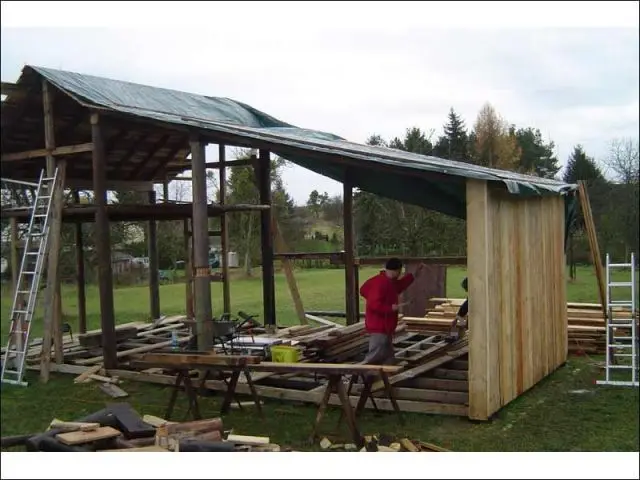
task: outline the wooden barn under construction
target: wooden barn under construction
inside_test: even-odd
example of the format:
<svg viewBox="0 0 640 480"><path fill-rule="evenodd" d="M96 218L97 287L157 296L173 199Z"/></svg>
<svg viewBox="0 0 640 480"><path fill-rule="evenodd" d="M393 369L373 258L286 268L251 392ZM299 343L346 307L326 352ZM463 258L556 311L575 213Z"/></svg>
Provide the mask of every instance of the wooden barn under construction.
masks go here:
<svg viewBox="0 0 640 480"><path fill-rule="evenodd" d="M263 319L266 330L277 324L274 289L274 259L285 262L306 254L285 252L282 246L271 212L270 158L273 154L344 184L344 251L324 255L344 265L347 329L355 333L359 319L358 266L383 261L357 257L352 222L352 191L356 188L467 220L467 258L414 258L431 266L467 264L470 326L463 356L451 357L465 371L465 375L420 383L406 375L393 384L399 389L414 390L419 383L442 387L442 395L424 394L424 398L455 398L447 386L458 380L467 386L454 389L465 396L454 409L414 406L419 394L400 403L412 411L459 414L483 421L559 367L568 359L568 327L565 268L566 231L576 199L576 185L381 147L352 143L332 134L299 128L278 120L247 105L232 100L192 94L28 65L16 83L3 83L1 163L3 178L36 183L42 169L59 172L58 190L93 190L95 204L63 204L60 192L55 198L48 261L44 329L39 366L43 380L70 358L60 322L58 261L61 222L95 222L101 321L100 355L89 355L107 371L119 371L122 378L127 357L120 346L114 310L109 221L149 221L150 293L150 319L160 319L156 221L181 220L191 225L193 255L188 274L193 278L193 313L188 301L184 317L195 319L199 351L213 348L212 317L230 311L227 253L227 211L256 211L261 218L263 301ZM221 196L224 200L226 168L249 165L255 169L260 205L227 205L207 202L206 169L219 169ZM221 217L224 305L211 305L208 217ZM168 184L184 171L191 171L192 204L177 204L167 201ZM108 204L108 190L149 191L148 205ZM312 389L313 395L286 395L255 379L260 395L317 402L322 390ZM3 208L2 218L10 218L15 240L18 223L28 223L30 213L25 208ZM78 260L79 317L81 334L86 332L82 260ZM412 350L410 332L404 332L402 352L426 352L434 336L421 337L422 344ZM246 148L258 152L249 160L226 159L228 147ZM305 319L290 270L286 270L299 318ZM218 144L218 160L207 161L205 145ZM163 200L157 199L154 188L158 184L164 185ZM356 342L366 347L361 327ZM80 226L75 243L84 244ZM77 362L78 368L90 365L86 358ZM134 353L147 352L138 344ZM406 370L422 368L413 363ZM312 338L308 325L303 333Z"/></svg>

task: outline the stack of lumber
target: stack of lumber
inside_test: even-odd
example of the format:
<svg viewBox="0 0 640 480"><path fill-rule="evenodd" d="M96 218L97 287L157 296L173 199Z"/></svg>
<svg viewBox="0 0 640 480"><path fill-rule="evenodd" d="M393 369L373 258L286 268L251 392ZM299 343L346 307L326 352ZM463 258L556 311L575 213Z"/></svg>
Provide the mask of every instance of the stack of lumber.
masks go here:
<svg viewBox="0 0 640 480"><path fill-rule="evenodd" d="M188 344L191 338L191 329L185 321L187 316L176 316L166 317L154 323L140 322L132 322L116 326L117 350L117 356L119 360L124 361L137 354L171 348L171 336L173 331L178 332L178 344L182 346ZM60 365L51 364L51 370L66 373L80 374L84 369L72 367L84 367L101 364L103 360L102 353L102 330L95 330L78 335L67 334L63 336L63 346L64 364ZM42 338L37 338L30 342L26 358L27 368L39 369L42 346Z"/></svg>
<svg viewBox="0 0 640 480"><path fill-rule="evenodd" d="M568 320L568 336L570 353L581 352L595 354L605 354L606 331L604 318L601 305L592 303L575 303L571 302L567 304ZM464 299L434 298L429 300L429 306L424 318L412 317L404 317L403 321L407 326L409 332L417 332L428 335L446 334L449 330L450 326L456 315L458 310ZM614 310L614 318L629 318L629 308L619 307ZM628 329L616 328L615 335L625 336L629 335ZM469 324L473 325L473 320L469 318Z"/></svg>
<svg viewBox="0 0 640 480"><path fill-rule="evenodd" d="M224 433L222 418L214 418L180 423L167 421L161 418L150 415L140 416L128 403L115 403L82 419L71 422L54 419L45 433L22 435L2 438L2 449L23 446L30 451L103 452L139 452L143 451L166 452L193 451L222 452L247 451L280 451L280 447L270 443L269 437L258 437L235 435L232 431Z"/></svg>

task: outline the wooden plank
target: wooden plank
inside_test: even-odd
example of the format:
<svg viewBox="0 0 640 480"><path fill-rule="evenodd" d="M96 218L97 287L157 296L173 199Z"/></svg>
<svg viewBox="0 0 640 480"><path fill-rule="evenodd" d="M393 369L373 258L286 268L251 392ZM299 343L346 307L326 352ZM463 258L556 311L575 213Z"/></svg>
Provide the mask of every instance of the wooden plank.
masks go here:
<svg viewBox="0 0 640 480"><path fill-rule="evenodd" d="M93 150L93 143L89 142L87 143L57 147L52 147L52 150L46 148L14 153L8 153L0 155L0 162L8 162L32 159L40 158L44 158L48 156L50 151L53 157L59 156L90 152Z"/></svg>
<svg viewBox="0 0 640 480"><path fill-rule="evenodd" d="M257 446L262 445L266 445L270 443L270 437L264 437L250 436L230 434L227 438L227 441L240 444L247 445Z"/></svg>
<svg viewBox="0 0 640 480"><path fill-rule="evenodd" d="M117 359L123 358L137 354L171 346L172 340L158 343L123 351L119 351L115 355ZM74 363L78 365L91 365L97 363L103 362L104 358L103 356L98 356L87 359L78 360ZM190 337L178 338L178 344L181 345L190 341Z"/></svg>
<svg viewBox="0 0 640 480"><path fill-rule="evenodd" d="M89 379L90 375L94 374L98 372L99 372L102 367L101 365L96 365L86 369L86 370L77 377L74 379L74 383L81 383Z"/></svg>
<svg viewBox="0 0 640 480"><path fill-rule="evenodd" d="M89 443L100 440L117 437L122 433L111 427L107 426L105 427L101 427L92 431L79 431L57 434L55 439L66 445L77 445Z"/></svg>
<svg viewBox="0 0 640 480"><path fill-rule="evenodd" d="M112 398L120 398L129 397L128 393L116 385L109 383L101 383L99 386L100 390L101 390Z"/></svg>
<svg viewBox="0 0 640 480"><path fill-rule="evenodd" d="M448 362L452 360L468 353L469 347L466 346L455 351L445 353L441 356L425 363L401 372L393 376L389 380L390 385L394 385L400 382L411 379ZM372 387L372 391L376 391L384 387L382 381L377 381Z"/></svg>
<svg viewBox="0 0 640 480"><path fill-rule="evenodd" d="M238 366L256 364L261 363L261 357L255 356L229 355L199 354L168 353L166 354L148 354L141 356L140 361L151 364L156 363L164 365L172 365L176 366L195 365L230 366Z"/></svg>
<svg viewBox="0 0 640 480"><path fill-rule="evenodd" d="M289 259L285 258L281 260L282 267L284 271L289 290L293 301L296 314L301 325L305 325L308 323L305 314L304 308L293 270L293 264ZM275 239L275 243L276 251L286 251L287 247L283 236L280 230L277 219L274 212L272 212L271 219L271 225Z"/></svg>
<svg viewBox="0 0 640 480"><path fill-rule="evenodd" d="M468 416L469 410L466 405L454 405L431 402L421 402L402 400L398 400L398 405L403 412L421 413L443 415ZM318 390L311 392L300 391L256 385L256 389L260 397L311 403L317 404L321 400L322 391ZM120 370L110 370L109 374L136 381L140 381L165 385L174 385L175 377L167 375L148 375L135 372ZM218 391L225 392L228 387L223 381L209 380L204 383L206 388ZM388 399L376 399L376 403L379 409L385 411L393 411L393 407ZM238 394L247 395L251 394L249 386L238 383L236 390ZM341 405L337 395L333 394L328 403L335 406ZM357 406L359 396L350 396L349 400L353 408Z"/></svg>
<svg viewBox="0 0 640 480"><path fill-rule="evenodd" d="M588 240L590 245L590 249L598 286L598 291L603 313L606 317L607 313L606 308L606 289L602 261L594 222L588 194L584 181L578 181L578 190L580 202L584 217Z"/></svg>
<svg viewBox="0 0 640 480"><path fill-rule="evenodd" d="M467 216L467 261L469 292L469 298L473 299L469 305L469 320L473 323L469 331L470 392L469 405L469 417L478 420L487 420L490 414L499 408L499 394L496 399L495 391L499 392L499 341L497 337L498 330L492 320L497 313L495 307L495 300L492 288L498 280L495 276L494 269L492 225L493 219L488 187L486 181L467 180L466 188Z"/></svg>
<svg viewBox="0 0 640 480"><path fill-rule="evenodd" d="M66 162L62 161L58 165L57 179L52 192L50 228L47 249L47 285L44 304L45 308L40 376L41 382L48 383L51 359L51 343L54 345L56 364L63 363L62 343L61 312L57 309L56 295L59 296L60 278L58 270L61 244L61 227L66 168ZM44 132L46 152L46 173L48 177L53 177L56 169L56 163L52 153L55 147L54 126L54 119L51 92L47 80L42 80L44 123Z"/></svg>

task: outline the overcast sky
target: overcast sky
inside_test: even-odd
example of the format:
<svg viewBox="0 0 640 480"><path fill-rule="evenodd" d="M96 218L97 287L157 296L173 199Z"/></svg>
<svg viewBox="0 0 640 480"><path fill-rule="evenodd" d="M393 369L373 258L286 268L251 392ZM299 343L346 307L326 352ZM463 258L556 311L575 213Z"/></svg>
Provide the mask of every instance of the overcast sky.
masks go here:
<svg viewBox="0 0 640 480"><path fill-rule="evenodd" d="M305 4L270 5L206 2L179 7L155 2L142 10L131 2L116 2L106 10L99 10L99 2L87 2L81 9L69 7L76 25L116 25L111 27L9 27L8 2L2 2L1 61L2 81L15 81L26 63L238 100L298 126L332 132L354 142L363 142L374 132L386 138L401 136L407 127L416 126L440 134L450 106L455 108L471 127L482 104L488 101L512 124L539 128L547 139L555 141L558 156L563 164L575 144L582 143L588 154L600 159L607 155L608 143L615 137L639 136L639 37L637 25L637 2L629 2L636 26L629 28L465 28L483 20L468 7L458 6L459 11L419 3ZM286 185L297 202L304 202L313 188L340 195L341 185L295 166L284 173ZM557 18L559 4L536 5L537 18ZM40 25L61 24L54 16L66 13L59 8L48 17L42 12ZM467 14L457 28L437 28L437 25L453 25L463 9ZM572 3L576 17L590 3ZM521 22L528 17L523 8L514 12ZM503 10L502 24L514 25ZM142 17L152 9L156 19ZM124 17L127 25L112 23ZM36 10L32 5L24 15Z"/></svg>

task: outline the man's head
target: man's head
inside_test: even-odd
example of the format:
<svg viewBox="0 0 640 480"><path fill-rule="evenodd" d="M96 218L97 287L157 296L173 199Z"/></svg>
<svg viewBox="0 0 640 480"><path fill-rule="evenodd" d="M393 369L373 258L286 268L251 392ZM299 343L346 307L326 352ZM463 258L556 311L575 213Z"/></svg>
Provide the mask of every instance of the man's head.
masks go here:
<svg viewBox="0 0 640 480"><path fill-rule="evenodd" d="M401 260L397 258L390 258L386 263L385 267L385 271L387 276L392 279L396 279L400 276L403 265Z"/></svg>

